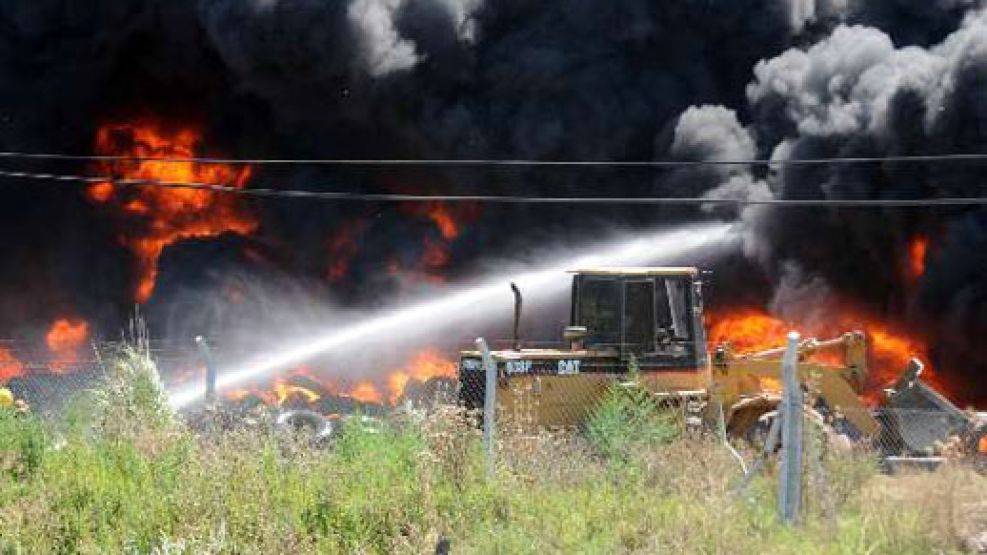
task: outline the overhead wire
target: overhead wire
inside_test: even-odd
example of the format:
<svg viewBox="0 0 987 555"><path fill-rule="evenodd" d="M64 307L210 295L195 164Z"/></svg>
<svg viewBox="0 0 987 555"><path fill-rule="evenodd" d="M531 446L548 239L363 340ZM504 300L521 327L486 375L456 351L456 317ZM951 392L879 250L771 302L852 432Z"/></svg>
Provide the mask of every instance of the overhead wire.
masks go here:
<svg viewBox="0 0 987 555"><path fill-rule="evenodd" d="M449 166L562 167L581 167L648 168L753 165L765 166L879 163L883 162L894 163L926 162L987 161L987 153L960 153L850 157L827 157L792 159L729 159L685 160L542 160L520 159L316 159L260 158L180 157L168 157L121 155L89 155L35 152L0 151L0 159L10 159L64 161L127 161L140 162L149 161L204 164L243 165L314 165L337 166Z"/></svg>
<svg viewBox="0 0 987 555"><path fill-rule="evenodd" d="M90 184L107 183L117 186L155 187L170 189L186 189L264 198L285 198L344 201L397 202L426 202L430 201L517 204L587 204L690 205L750 205L808 207L918 207L987 205L987 197L939 197L915 199L797 199L753 198L677 197L598 197L499 195L453 195L431 194L378 193L261 188L243 188L227 185L191 182L46 173L4 170L0 170L0 177Z"/></svg>

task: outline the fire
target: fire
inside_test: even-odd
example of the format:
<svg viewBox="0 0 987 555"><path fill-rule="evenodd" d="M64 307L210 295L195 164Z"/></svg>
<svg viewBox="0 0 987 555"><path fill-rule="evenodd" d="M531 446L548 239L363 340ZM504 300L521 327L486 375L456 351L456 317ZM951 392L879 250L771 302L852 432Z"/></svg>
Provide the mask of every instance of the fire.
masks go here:
<svg viewBox="0 0 987 555"><path fill-rule="evenodd" d="M284 405L286 401L293 397L297 397L303 400L307 405L315 402L322 398L320 394L310 389L301 386L284 383L279 383L275 385L274 391L277 398L277 405Z"/></svg>
<svg viewBox="0 0 987 555"><path fill-rule="evenodd" d="M387 261L385 271L390 275L403 277L412 282L444 283L443 271L452 259L450 252L450 244L461 236L464 223L475 218L478 212L474 206L451 206L443 202L435 201L405 205L401 210L405 213L427 222L431 225L423 234L420 253L417 260L405 260L395 257ZM339 282L348 275L351 261L358 254L360 241L369 224L367 220L355 219L345 223L335 230L325 244L329 259L325 274L326 279L331 283Z"/></svg>
<svg viewBox="0 0 987 555"><path fill-rule="evenodd" d="M330 397L347 398L363 403L380 405L387 404L394 405L402 398L412 383L422 383L434 377L456 377L456 363L434 348L426 348L412 356L404 365L375 378L367 378L352 382L346 382L335 377L304 367L296 368L266 387L253 387L226 392L224 397L237 403L252 396L269 406L305 406L318 410L320 400Z"/></svg>
<svg viewBox="0 0 987 555"><path fill-rule="evenodd" d="M392 275L402 274L413 281L428 283L445 283L443 271L451 261L450 245L461 236L464 226L477 218L479 214L478 205L467 203L452 206L439 200L405 205L403 211L429 222L431 226L424 235L419 259L407 264L394 260L390 260L385 270Z"/></svg>
<svg viewBox="0 0 987 555"><path fill-rule="evenodd" d="M813 322L786 322L762 310L746 308L720 312L714 311L708 313L709 344L713 346L723 343L730 343L735 352L753 352L785 346L787 331L798 330L804 337L832 338L848 331L861 330L865 332L869 344L870 387L876 389L884 386L896 379L912 357L916 357L928 364L928 348L922 340L907 333L847 307L835 306L823 323ZM927 367L922 377L938 388L943 388L938 377ZM815 361L827 364L838 364L841 359L820 352Z"/></svg>
<svg viewBox="0 0 987 555"><path fill-rule="evenodd" d="M55 359L51 366L53 372L60 373L66 371L70 366L78 361L78 352L88 338L88 324L84 321L75 319L63 318L55 321L48 330L45 338L48 349L53 355Z"/></svg>
<svg viewBox="0 0 987 555"><path fill-rule="evenodd" d="M381 393L375 385L368 381L361 381L352 389L346 392L345 394L359 401L367 403L383 403L383 397Z"/></svg>
<svg viewBox="0 0 987 555"><path fill-rule="evenodd" d="M444 243L426 237L424 243L424 248L420 263L424 270L434 270L441 269L449 263L450 259L450 255L448 249Z"/></svg>
<svg viewBox="0 0 987 555"><path fill-rule="evenodd" d="M786 334L794 327L762 311L754 309L740 309L724 314L709 312L707 325L710 345L729 343L735 352L755 352L777 347L784 346Z"/></svg>
<svg viewBox="0 0 987 555"><path fill-rule="evenodd" d="M257 398L266 405L291 407L312 405L322 398L322 394L306 387L290 383L286 380L276 380L271 390L258 387L247 388L234 390L224 393L226 398L235 402L240 402L252 396Z"/></svg>
<svg viewBox="0 0 987 555"><path fill-rule="evenodd" d="M240 402L255 394L254 390L242 388L244 389L238 389L225 392L224 396L229 400L236 402Z"/></svg>
<svg viewBox="0 0 987 555"><path fill-rule="evenodd" d="M390 402L394 404L400 399L410 381L415 380L422 382L434 377L455 377L457 369L456 363L444 356L434 348L427 348L414 356L404 368L392 371L387 378Z"/></svg>
<svg viewBox="0 0 987 555"><path fill-rule="evenodd" d="M329 256L329 263L326 273L326 277L331 284L342 280L348 274L350 262L359 250L358 243L367 226L367 221L359 220L341 226L327 242L327 249Z"/></svg>
<svg viewBox="0 0 987 555"><path fill-rule="evenodd" d="M4 383L13 378L25 375L25 370L23 364L8 350L4 348L0 348L0 382Z"/></svg>
<svg viewBox="0 0 987 555"><path fill-rule="evenodd" d="M101 182L90 186L86 194L91 201L101 204L113 204L132 225L120 239L135 255L138 276L134 294L138 303L146 303L154 292L160 256L165 247L187 239L216 237L228 233L248 236L257 229L258 223L233 196L203 190L168 188L151 186L126 188L110 182ZM104 161L99 166L100 173L122 179L138 179L159 181L213 184L244 188L251 174L250 167L239 168L221 164L205 164L188 161L150 160L145 158L194 158L199 152L203 134L198 129L191 127L171 129L152 121L143 121L135 123L106 124L98 129L95 142L96 154L144 157L140 160Z"/></svg>
<svg viewBox="0 0 987 555"><path fill-rule="evenodd" d="M426 215L435 225L444 239L449 240L457 238L460 233L459 225L454 218L447 205L441 202L429 202L425 204L424 210Z"/></svg>
<svg viewBox="0 0 987 555"><path fill-rule="evenodd" d="M924 275L926 268L926 260L929 242L927 238L919 236L913 239L909 245L909 253L908 264L909 276L914 279L918 279Z"/></svg>

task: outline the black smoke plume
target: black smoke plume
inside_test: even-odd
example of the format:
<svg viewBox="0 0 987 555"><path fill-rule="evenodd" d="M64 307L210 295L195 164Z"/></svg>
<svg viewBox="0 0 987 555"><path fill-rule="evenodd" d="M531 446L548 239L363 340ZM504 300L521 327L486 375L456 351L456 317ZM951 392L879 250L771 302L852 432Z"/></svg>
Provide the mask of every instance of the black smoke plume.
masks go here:
<svg viewBox="0 0 987 555"><path fill-rule="evenodd" d="M906 155L986 151L987 23L973 0L673 0L668 2L561 0L110 0L83 7L58 0L10 0L0 7L0 150L89 153L99 124L150 115L163 121L192 122L205 129L204 153L235 157L310 158L522 158L556 160L617 160ZM712 301L775 303L818 290L850 299L885 317L902 319L929 337L939 365L974 381L987 370L987 356L975 346L985 329L985 212L980 209L775 209L711 210L675 207L574 207L479 206L455 214L467 225L448 245L450 260L435 271L451 277L471 271L474 260L564 237L576 241L614 225L644 227L713 218L739 219L747 226L746 257L722 262ZM258 201L249 205L261 224L256 235L177 244L163 255L159 288L149 306L152 322L180 334L209 333L235 324L234 313L213 306L232 281L263 282L348 304L373 304L400 286L387 267L415 268L430 241L444 239L423 210L395 205ZM692 196L762 198L916 198L982 195L982 164L970 162L716 168L679 170L389 169L276 168L256 170L250 186L336 190L551 195ZM0 234L6 256L0 275L0 329L7 335L29 335L59 312L74 311L107 332L118 329L131 308L132 258L118 238L128 230L74 188L5 179ZM927 270L917 285L906 282L902 269L909 242L919 235L930 239ZM4 168L86 174L90 164L4 160ZM326 280L327 271L344 252L348 258L344 280ZM329 248L340 233L352 233L357 249Z"/></svg>

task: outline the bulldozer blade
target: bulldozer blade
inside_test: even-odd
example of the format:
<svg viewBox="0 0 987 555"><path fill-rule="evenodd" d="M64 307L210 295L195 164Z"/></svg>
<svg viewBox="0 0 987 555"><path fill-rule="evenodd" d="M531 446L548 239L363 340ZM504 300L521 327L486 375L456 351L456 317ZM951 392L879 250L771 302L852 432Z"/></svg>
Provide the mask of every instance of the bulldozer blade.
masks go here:
<svg viewBox="0 0 987 555"><path fill-rule="evenodd" d="M888 402L882 410L880 417L886 426L881 442L885 447L892 446L900 448L903 453L931 454L939 443L943 442L954 436L964 438L974 431L974 423L970 415L955 406L945 397L921 379L923 364L918 360L913 358L892 389L888 390Z"/></svg>

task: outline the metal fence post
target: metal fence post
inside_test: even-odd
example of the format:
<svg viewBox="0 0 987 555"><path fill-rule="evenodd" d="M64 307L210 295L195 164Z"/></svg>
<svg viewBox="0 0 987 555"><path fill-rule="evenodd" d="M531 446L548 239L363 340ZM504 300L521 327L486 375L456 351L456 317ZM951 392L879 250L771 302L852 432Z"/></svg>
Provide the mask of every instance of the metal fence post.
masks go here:
<svg viewBox="0 0 987 555"><path fill-rule="evenodd" d="M482 338L476 338L475 343L482 356L485 373L485 383L483 413L483 441L486 458L488 479L493 477L495 465L495 450L494 445L495 437L495 419L497 372L497 367L486 341Z"/></svg>
<svg viewBox="0 0 987 555"><path fill-rule="evenodd" d="M782 448L779 478L779 512L783 522L794 523L798 517L802 493L803 423L803 394L796 370L800 335L793 331L788 334L786 350L782 362L784 390L780 413L782 432Z"/></svg>
<svg viewBox="0 0 987 555"><path fill-rule="evenodd" d="M217 374L215 366L209 346L203 336L196 336L195 341L202 359L206 367L205 396L205 401L207 406L212 406L216 401L216 382Z"/></svg>

